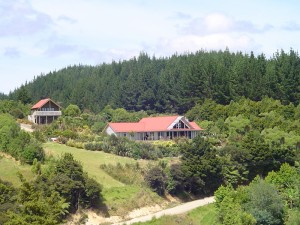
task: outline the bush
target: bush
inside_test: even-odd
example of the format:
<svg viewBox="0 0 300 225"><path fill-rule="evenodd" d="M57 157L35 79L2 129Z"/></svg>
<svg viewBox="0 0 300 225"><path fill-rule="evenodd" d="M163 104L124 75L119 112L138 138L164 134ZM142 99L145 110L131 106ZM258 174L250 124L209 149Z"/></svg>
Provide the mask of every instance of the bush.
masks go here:
<svg viewBox="0 0 300 225"><path fill-rule="evenodd" d="M85 192L83 198L85 202L87 207L98 208L100 205L102 201L101 190L102 192L102 186L98 183L92 178L90 178L87 176L84 177L85 185Z"/></svg>
<svg viewBox="0 0 300 225"><path fill-rule="evenodd" d="M63 131L61 135L66 138L72 139L76 139L78 135L77 134L76 132L70 130L67 130Z"/></svg>
<svg viewBox="0 0 300 225"><path fill-rule="evenodd" d="M166 169L167 177L168 177L167 184L166 188L169 193L174 194L178 194L183 192L184 190L184 183L185 177L181 169L181 165L179 164L172 164L171 166Z"/></svg>
<svg viewBox="0 0 300 225"><path fill-rule="evenodd" d="M84 147L84 143L76 141L75 141L71 139L72 140L68 140L66 144L67 146L83 149Z"/></svg>
<svg viewBox="0 0 300 225"><path fill-rule="evenodd" d="M38 141L43 143L46 142L46 138L44 134L41 132L37 131L33 131L32 134L34 138Z"/></svg>
<svg viewBox="0 0 300 225"><path fill-rule="evenodd" d="M161 196L164 195L166 186L166 175L162 169L158 166L156 166L151 168L150 168L148 172L145 174L145 178L144 178L148 186L155 192L159 195Z"/></svg>
<svg viewBox="0 0 300 225"><path fill-rule="evenodd" d="M113 145L112 147L107 140L106 138L105 141L104 139L101 145L101 149L105 152L108 153L112 152Z"/></svg>
<svg viewBox="0 0 300 225"><path fill-rule="evenodd" d="M84 147L84 149L94 151L101 151L102 149L102 142L88 142L83 145Z"/></svg>
<svg viewBox="0 0 300 225"><path fill-rule="evenodd" d="M148 159L155 160L159 158L163 158L162 157L161 151L160 153L157 148L156 148L152 145L148 143L141 143L140 146L140 150L139 154L140 158L144 159Z"/></svg>
<svg viewBox="0 0 300 225"><path fill-rule="evenodd" d="M45 154L42 147L36 142L32 142L34 143L31 143L24 148L24 150L21 155L21 161L25 162L29 164L32 164L35 158L36 159L39 161L44 161L45 155Z"/></svg>

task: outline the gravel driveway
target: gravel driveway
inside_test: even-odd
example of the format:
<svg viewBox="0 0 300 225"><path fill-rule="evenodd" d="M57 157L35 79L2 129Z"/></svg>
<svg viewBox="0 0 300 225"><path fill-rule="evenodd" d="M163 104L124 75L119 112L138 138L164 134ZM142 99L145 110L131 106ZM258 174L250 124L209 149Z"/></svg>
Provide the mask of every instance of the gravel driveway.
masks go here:
<svg viewBox="0 0 300 225"><path fill-rule="evenodd" d="M22 124L21 122L20 127L21 129L26 131L29 132L33 132L32 126L27 124Z"/></svg>
<svg viewBox="0 0 300 225"><path fill-rule="evenodd" d="M203 199L197 200L182 204L178 206L160 211L155 213L140 217L135 218L128 221L120 222L122 223L118 223L115 225L121 225L125 224L127 225L139 222L143 222L148 221L154 218L159 218L165 215L170 215L181 214L189 211L198 207L202 206L215 202L213 195L212 197L208 197Z"/></svg>

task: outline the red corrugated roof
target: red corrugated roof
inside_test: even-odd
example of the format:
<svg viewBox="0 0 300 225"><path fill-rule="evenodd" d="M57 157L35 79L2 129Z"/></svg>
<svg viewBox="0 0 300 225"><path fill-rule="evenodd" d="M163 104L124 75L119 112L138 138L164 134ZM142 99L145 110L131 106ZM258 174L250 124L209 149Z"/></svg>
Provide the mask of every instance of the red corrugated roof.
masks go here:
<svg viewBox="0 0 300 225"><path fill-rule="evenodd" d="M32 107L31 109L39 109L40 108L47 103L50 99L48 97L47 99L43 99L41 100Z"/></svg>
<svg viewBox="0 0 300 225"><path fill-rule="evenodd" d="M145 128L143 128L143 124L137 123L109 123L109 125L114 131L115 132L136 132L141 131Z"/></svg>
<svg viewBox="0 0 300 225"><path fill-rule="evenodd" d="M192 129L199 130L204 130L199 126L197 126L199 125L195 123L197 122L189 122L189 124L194 128Z"/></svg>
<svg viewBox="0 0 300 225"><path fill-rule="evenodd" d="M49 98L45 99L43 99L41 100L32 107L31 109L38 109L42 107L47 103L50 101L54 104L58 106L60 109L61 107L60 106Z"/></svg>
<svg viewBox="0 0 300 225"><path fill-rule="evenodd" d="M132 123L110 123L108 124L114 132L147 132L164 131L168 131L169 126L181 116L176 115L178 116L170 116L152 117L144 118L139 121L140 122ZM191 127L191 129L179 129L182 130L203 130L194 122L187 122Z"/></svg>

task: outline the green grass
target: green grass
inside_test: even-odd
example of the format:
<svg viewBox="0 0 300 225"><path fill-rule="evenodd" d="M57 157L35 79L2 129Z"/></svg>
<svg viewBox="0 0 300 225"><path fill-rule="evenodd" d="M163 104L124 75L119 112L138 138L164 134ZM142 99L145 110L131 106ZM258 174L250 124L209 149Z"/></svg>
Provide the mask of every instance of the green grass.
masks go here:
<svg viewBox="0 0 300 225"><path fill-rule="evenodd" d="M109 206L110 210L110 215L114 215L123 216L129 212L137 208L140 208L156 204L161 204L163 201L163 199L149 189L142 187L137 186L129 185L128 186L112 188L103 192L105 199L104 203Z"/></svg>
<svg viewBox="0 0 300 225"><path fill-rule="evenodd" d="M88 173L89 176L93 178L102 185L104 189L108 189L114 187L120 187L124 186L124 184L116 180L103 171L100 167L101 164L115 164L119 163L123 164L128 163L135 163L136 161L130 158L117 156L112 154L105 153L100 151L89 151L55 143L53 142L48 142L43 145L47 156L51 156L58 157L65 153L72 153L75 159L81 162L83 167L84 171Z"/></svg>
<svg viewBox="0 0 300 225"><path fill-rule="evenodd" d="M142 223L134 223L134 225L166 225L164 224L173 225L220 225L217 221L217 216L215 206L214 204L208 204L210 205L203 206L195 209L186 214L184 214L173 216L164 216L158 219L155 218L150 221Z"/></svg>
<svg viewBox="0 0 300 225"><path fill-rule="evenodd" d="M210 204L205 206L197 208L191 211L187 214L187 217L191 218L195 223L195 224L204 225L212 225L210 224L218 225L217 220L217 212L215 206L215 204Z"/></svg>
<svg viewBox="0 0 300 225"><path fill-rule="evenodd" d="M34 178L34 174L31 171L31 166L26 164L23 165L13 159L10 158L0 157L0 178L5 181L11 182L14 186L18 186L17 187L21 185L21 183L17 175L18 171L19 172L28 180L32 180Z"/></svg>

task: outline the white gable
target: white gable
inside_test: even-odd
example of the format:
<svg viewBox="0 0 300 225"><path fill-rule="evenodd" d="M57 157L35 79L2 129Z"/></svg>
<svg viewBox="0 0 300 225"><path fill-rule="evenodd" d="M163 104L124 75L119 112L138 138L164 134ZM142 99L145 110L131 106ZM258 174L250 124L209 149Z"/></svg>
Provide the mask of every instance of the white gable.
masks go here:
<svg viewBox="0 0 300 225"><path fill-rule="evenodd" d="M171 130L175 125L176 124L184 117L182 116L178 116L174 121L174 122L166 129Z"/></svg>
<svg viewBox="0 0 300 225"><path fill-rule="evenodd" d="M188 124L188 120L183 116L178 116L171 125L166 129L171 130L172 130L176 124L177 124L181 121L186 127L191 128L189 122Z"/></svg>
<svg viewBox="0 0 300 225"><path fill-rule="evenodd" d="M109 125L106 129L106 133L109 135L115 134L115 133L111 127Z"/></svg>

